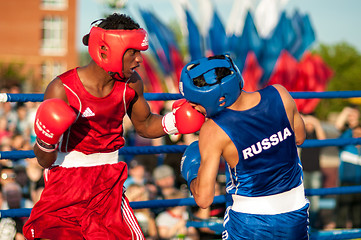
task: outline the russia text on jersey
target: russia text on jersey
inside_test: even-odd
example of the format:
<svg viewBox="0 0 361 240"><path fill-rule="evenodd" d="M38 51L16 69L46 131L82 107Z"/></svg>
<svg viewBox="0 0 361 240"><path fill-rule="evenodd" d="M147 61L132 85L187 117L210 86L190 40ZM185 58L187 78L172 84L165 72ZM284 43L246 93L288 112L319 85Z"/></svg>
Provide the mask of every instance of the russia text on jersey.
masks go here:
<svg viewBox="0 0 361 240"><path fill-rule="evenodd" d="M283 131L278 131L277 133L273 134L268 138L264 138L264 139L248 147L243 150L242 149L243 157L245 160L255 155L259 154L264 150L270 149L272 147L277 145L288 137L292 135L291 131L286 127Z"/></svg>

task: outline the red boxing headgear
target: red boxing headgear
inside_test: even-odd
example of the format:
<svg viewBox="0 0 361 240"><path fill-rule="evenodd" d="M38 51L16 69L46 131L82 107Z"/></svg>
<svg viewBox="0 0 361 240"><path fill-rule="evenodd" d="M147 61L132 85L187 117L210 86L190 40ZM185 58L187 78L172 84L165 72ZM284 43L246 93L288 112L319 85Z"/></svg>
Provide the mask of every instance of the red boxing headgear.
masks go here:
<svg viewBox="0 0 361 240"><path fill-rule="evenodd" d="M147 33L143 28L131 30L117 29L103 29L99 27L92 27L92 28L89 34L88 50L91 57L99 66L112 75L116 78L119 76L120 78L124 78L123 69L123 62L122 62L124 54L128 49L134 49L144 51L148 49L148 38Z"/></svg>

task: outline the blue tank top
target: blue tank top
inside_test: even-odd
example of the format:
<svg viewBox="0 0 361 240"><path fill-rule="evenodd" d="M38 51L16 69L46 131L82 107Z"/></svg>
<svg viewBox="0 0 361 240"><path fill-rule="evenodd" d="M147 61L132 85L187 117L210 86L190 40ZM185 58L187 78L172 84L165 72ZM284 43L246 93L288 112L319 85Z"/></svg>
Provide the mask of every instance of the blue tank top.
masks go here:
<svg viewBox="0 0 361 240"><path fill-rule="evenodd" d="M253 197L273 195L287 191L302 184L302 167L298 156L294 133L290 125L281 97L278 92L272 85L259 91L261 98L260 102L253 108L243 111L236 111L227 108L212 118L223 130L230 138L237 148L239 159L238 164L232 169L228 165L227 193Z"/></svg>

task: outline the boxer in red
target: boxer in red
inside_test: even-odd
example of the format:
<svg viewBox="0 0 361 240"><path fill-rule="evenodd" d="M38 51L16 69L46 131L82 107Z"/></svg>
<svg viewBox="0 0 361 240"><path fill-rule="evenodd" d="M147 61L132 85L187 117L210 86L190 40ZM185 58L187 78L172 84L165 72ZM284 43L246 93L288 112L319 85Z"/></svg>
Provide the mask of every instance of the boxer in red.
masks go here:
<svg viewBox="0 0 361 240"><path fill-rule="evenodd" d="M37 138L34 151L40 165L44 168L45 188L40 199L35 205L23 230L26 239L109 239L145 239L125 195L123 184L127 176L127 167L125 163L118 160L118 150L124 146L125 140L123 136L123 119L127 113L139 135L149 138L156 138L166 134L187 133L198 130L204 121L204 116L192 108L183 100L178 100L173 106L173 111L163 116L152 113L143 95L143 82L135 70L143 60L140 53L148 48L147 32L129 17L122 14L114 14L96 21L90 31L82 40L87 47L92 60L88 65L70 70L55 78L48 86L44 95L44 100L38 108L34 125Z"/></svg>

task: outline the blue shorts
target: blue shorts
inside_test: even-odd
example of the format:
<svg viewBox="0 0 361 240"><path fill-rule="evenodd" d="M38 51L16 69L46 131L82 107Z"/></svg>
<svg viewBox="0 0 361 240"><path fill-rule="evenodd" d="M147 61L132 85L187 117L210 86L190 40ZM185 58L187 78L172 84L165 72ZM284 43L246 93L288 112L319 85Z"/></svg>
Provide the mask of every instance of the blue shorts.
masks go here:
<svg viewBox="0 0 361 240"><path fill-rule="evenodd" d="M237 212L230 209L225 213L224 224L225 229L222 235L222 240L237 240L241 239L264 240L276 239L279 240L283 239L292 240L299 240L308 239L308 229L309 223L308 212L309 204L307 204L302 208L295 211L281 214L271 215L250 214Z"/></svg>

